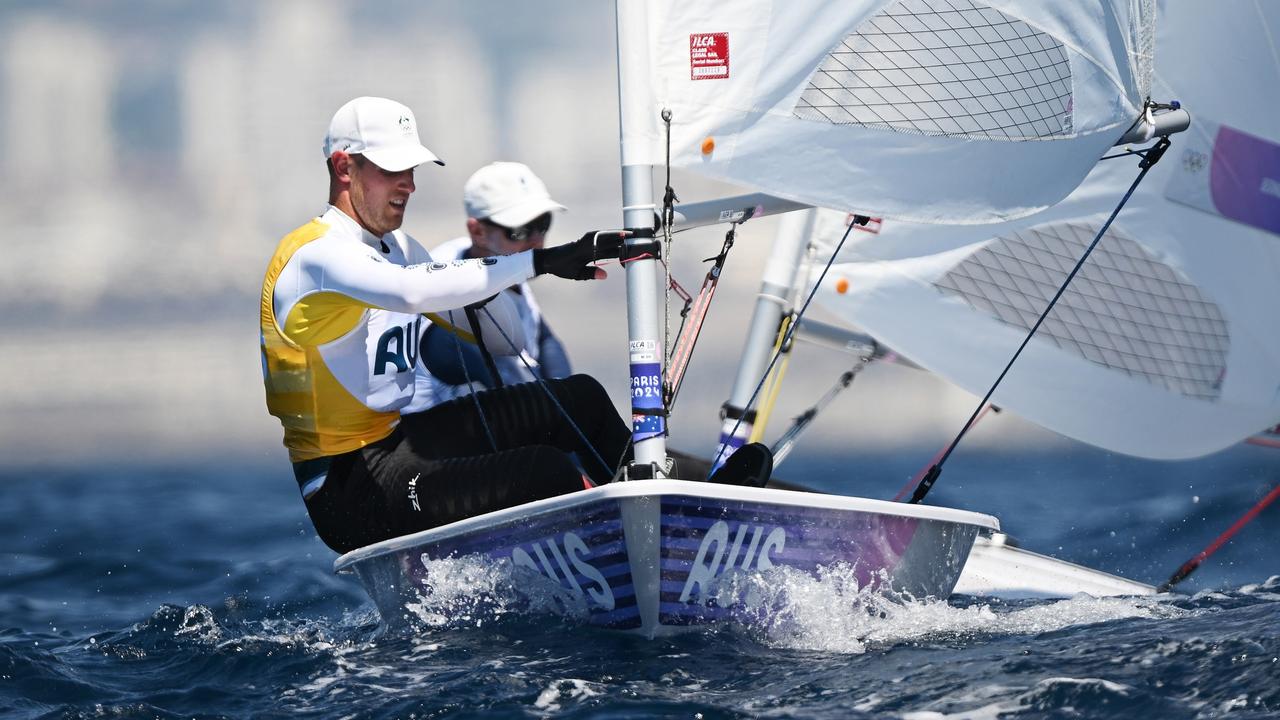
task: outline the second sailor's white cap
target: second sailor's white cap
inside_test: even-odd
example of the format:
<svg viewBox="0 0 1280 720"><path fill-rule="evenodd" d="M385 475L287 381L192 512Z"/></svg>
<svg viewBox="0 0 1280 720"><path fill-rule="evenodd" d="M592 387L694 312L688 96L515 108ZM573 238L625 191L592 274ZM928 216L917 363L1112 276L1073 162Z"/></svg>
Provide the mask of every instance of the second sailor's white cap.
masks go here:
<svg viewBox="0 0 1280 720"><path fill-rule="evenodd" d="M464 186L464 206L469 217L489 220L500 225L511 228L522 226L541 215L556 210L565 210L564 206L552 199L544 183L525 164L514 162L495 162L481 168L474 173Z"/></svg>
<svg viewBox="0 0 1280 720"><path fill-rule="evenodd" d="M324 143L325 158L329 158L338 151L362 155L379 167L389 172L399 172L427 162L446 164L420 142L415 115L406 105L385 98L364 96L348 101L333 115Z"/></svg>

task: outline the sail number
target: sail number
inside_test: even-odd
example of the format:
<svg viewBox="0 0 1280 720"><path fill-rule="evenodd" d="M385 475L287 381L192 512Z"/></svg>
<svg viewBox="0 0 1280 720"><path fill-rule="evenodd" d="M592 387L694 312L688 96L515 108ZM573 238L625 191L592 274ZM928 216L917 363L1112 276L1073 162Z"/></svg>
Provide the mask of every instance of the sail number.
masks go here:
<svg viewBox="0 0 1280 720"><path fill-rule="evenodd" d="M786 534L783 528L776 527L766 533L765 527L739 523L730 544L730 527L726 521L717 521L709 529L700 544L682 592L679 602L686 603L693 597L701 597L701 602L705 604L711 585L717 577L734 568L765 570L774 566L772 553L781 553L785 548ZM747 547L743 553L744 541Z"/></svg>
<svg viewBox="0 0 1280 720"><path fill-rule="evenodd" d="M585 560L592 552L585 542L573 532L566 532L559 541L554 537L532 543L532 555L522 547L517 546L512 551L511 558L514 564L540 573L562 585L567 581L569 590L580 598L585 594L592 601L606 610L614 610L615 600L611 588L601 572ZM585 589L578 579L579 574L588 581Z"/></svg>

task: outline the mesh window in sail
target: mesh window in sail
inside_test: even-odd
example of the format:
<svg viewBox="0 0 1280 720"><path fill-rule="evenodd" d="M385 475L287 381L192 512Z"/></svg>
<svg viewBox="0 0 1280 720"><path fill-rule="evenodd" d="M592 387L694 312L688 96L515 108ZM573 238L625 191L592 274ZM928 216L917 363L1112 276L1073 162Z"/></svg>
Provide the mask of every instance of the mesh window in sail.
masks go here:
<svg viewBox="0 0 1280 720"><path fill-rule="evenodd" d="M1052 37L993 8L966 0L901 0L868 20L830 51L811 77L796 106L795 115L802 119L845 125L858 125L911 133L1000 140L1024 140L1060 137L1072 134L1072 103L1070 65L1063 45Z"/></svg>
<svg viewBox="0 0 1280 720"><path fill-rule="evenodd" d="M1218 306L1184 275L1161 261L1113 226L1100 242L1038 331L1036 337L1102 366L1140 378L1184 396L1211 401L1219 397L1230 342L1228 325ZM949 270L935 285L945 293L960 296L974 308L1024 332L1030 329L1101 226L1065 221L1043 225L996 239Z"/></svg>

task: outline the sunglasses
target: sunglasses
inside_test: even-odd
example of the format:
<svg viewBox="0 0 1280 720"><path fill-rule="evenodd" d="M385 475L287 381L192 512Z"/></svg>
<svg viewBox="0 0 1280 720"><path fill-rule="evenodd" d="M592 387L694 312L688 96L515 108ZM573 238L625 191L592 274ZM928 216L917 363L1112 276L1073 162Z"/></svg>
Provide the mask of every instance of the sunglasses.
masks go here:
<svg viewBox="0 0 1280 720"><path fill-rule="evenodd" d="M512 228L500 225L489 220L482 220L485 224L502 232L510 242L526 242L534 235L547 233L552 223L552 213L546 213L521 226Z"/></svg>

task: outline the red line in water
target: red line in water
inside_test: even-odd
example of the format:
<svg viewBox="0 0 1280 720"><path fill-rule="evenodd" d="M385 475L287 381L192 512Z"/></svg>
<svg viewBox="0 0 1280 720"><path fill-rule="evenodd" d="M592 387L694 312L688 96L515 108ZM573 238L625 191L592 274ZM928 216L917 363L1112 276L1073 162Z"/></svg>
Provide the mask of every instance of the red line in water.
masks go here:
<svg viewBox="0 0 1280 720"><path fill-rule="evenodd" d="M1188 576L1206 559L1215 552L1245 525L1255 517L1280 495L1280 486L1279 484L1208 546L1190 560L1183 564L1166 583L1158 589L1165 591Z"/></svg>

